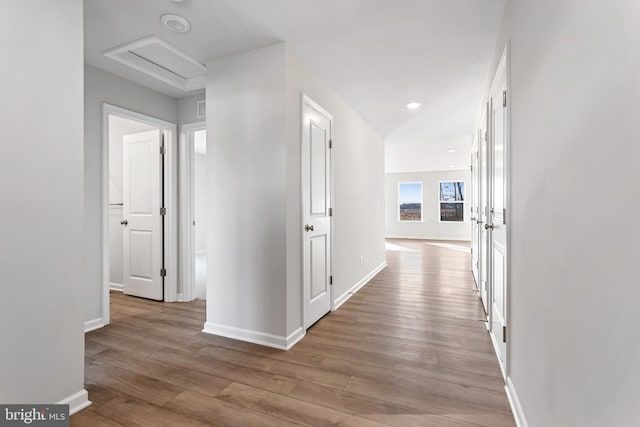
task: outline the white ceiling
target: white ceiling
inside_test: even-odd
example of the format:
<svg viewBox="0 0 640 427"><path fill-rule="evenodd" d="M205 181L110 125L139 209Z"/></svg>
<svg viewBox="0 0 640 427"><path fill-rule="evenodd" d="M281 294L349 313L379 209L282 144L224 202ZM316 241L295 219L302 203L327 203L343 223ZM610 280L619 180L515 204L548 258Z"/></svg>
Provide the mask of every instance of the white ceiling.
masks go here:
<svg viewBox="0 0 640 427"><path fill-rule="evenodd" d="M90 64L175 97L185 97L185 93L103 56L102 51L152 35L158 35L201 62L283 41L324 80L338 91L387 141L387 172L430 170L463 169L469 166L469 144L504 6L504 0L185 0L178 2L167 0L85 0L85 60ZM173 12L188 19L193 27L187 34L172 33L161 25L160 15ZM407 110L403 104L411 100L421 101L423 105L419 110ZM456 153L447 153L448 148L457 148Z"/></svg>

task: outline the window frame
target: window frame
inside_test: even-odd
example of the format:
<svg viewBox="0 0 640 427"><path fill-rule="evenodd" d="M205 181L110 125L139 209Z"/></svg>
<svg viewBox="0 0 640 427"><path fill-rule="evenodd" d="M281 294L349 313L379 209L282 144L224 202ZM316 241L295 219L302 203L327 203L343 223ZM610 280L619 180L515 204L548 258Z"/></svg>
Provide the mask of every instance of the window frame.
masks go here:
<svg viewBox="0 0 640 427"><path fill-rule="evenodd" d="M399 181L397 185L397 196L396 200L397 212L397 221L403 223L420 223L424 222L424 215L425 211L424 206L424 185L423 181ZM420 220L402 220L400 208L401 204L400 197L400 188L402 184L420 184L420 204L421 208L420 215Z"/></svg>
<svg viewBox="0 0 640 427"><path fill-rule="evenodd" d="M437 190L437 217L438 223L447 224L460 224L467 223L466 206L467 202L466 198L467 186L465 179L450 179L448 180L439 180ZM441 200L441 183L458 183L463 183L463 201L445 201ZM463 221L443 221L441 215L441 207L442 203L457 203L462 205Z"/></svg>

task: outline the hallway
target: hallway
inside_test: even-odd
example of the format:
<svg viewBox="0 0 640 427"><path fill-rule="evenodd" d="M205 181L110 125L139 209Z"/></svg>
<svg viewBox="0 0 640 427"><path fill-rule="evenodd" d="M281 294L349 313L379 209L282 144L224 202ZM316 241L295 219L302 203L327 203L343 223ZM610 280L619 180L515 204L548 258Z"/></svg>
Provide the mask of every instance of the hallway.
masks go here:
<svg viewBox="0 0 640 427"><path fill-rule="evenodd" d="M239 426L252 425L447 426L477 425L490 427L514 425L494 351L482 319L482 309L473 287L466 244L391 239L387 241L387 267L339 309L320 320L294 348L287 352L201 333L205 308L204 301L180 304L158 303L111 293L112 324L86 335L86 386L92 406L70 418L73 426L128 425L218 425Z"/></svg>

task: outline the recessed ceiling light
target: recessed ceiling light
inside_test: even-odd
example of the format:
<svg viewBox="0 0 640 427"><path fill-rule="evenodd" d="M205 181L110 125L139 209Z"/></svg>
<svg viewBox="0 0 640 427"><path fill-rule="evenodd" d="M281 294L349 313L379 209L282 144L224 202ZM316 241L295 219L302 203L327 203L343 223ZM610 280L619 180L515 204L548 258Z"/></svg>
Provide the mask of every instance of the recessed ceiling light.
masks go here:
<svg viewBox="0 0 640 427"><path fill-rule="evenodd" d="M165 27L174 32L185 33L189 31L191 27L190 23L184 18L180 16L173 14L166 14L161 16L161 21Z"/></svg>
<svg viewBox="0 0 640 427"><path fill-rule="evenodd" d="M455 166L453 165L448 165L449 168L453 168Z"/></svg>
<svg viewBox="0 0 640 427"><path fill-rule="evenodd" d="M422 104L421 103L416 101L412 101L405 104L405 106L409 109L415 109L419 108Z"/></svg>
<svg viewBox="0 0 640 427"><path fill-rule="evenodd" d="M452 153L456 152L456 149L448 149L447 151L448 153Z"/></svg>

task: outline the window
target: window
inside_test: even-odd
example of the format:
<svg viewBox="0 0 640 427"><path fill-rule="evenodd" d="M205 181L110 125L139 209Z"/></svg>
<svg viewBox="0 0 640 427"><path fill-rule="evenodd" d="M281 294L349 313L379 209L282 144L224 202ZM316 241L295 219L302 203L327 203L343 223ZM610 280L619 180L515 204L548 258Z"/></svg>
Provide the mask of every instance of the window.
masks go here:
<svg viewBox="0 0 640 427"><path fill-rule="evenodd" d="M439 199L440 221L443 222L464 222L464 182L456 181L458 182L440 182L439 187Z"/></svg>
<svg viewBox="0 0 640 427"><path fill-rule="evenodd" d="M399 221L413 221L422 222L422 182L412 182L410 183L399 183L398 195L399 207Z"/></svg>

